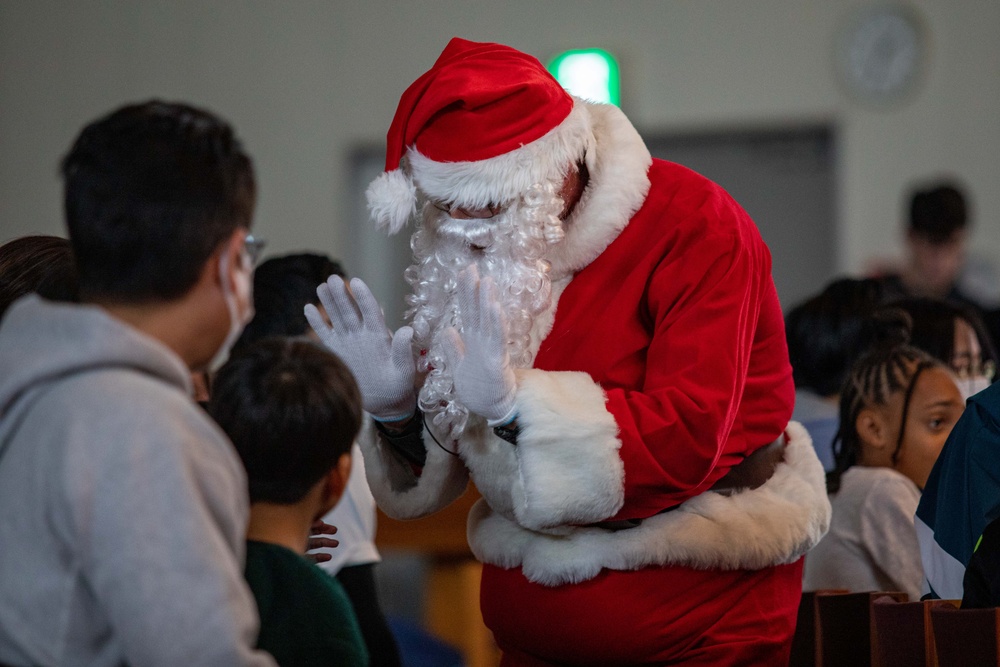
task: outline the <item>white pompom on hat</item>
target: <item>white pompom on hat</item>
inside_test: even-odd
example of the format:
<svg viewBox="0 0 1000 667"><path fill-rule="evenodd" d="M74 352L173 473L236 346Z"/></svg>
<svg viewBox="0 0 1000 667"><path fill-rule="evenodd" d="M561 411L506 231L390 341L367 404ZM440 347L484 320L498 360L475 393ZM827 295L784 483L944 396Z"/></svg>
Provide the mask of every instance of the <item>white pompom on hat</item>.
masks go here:
<svg viewBox="0 0 1000 667"><path fill-rule="evenodd" d="M417 187L430 198L475 209L512 200L540 181L558 178L594 141L586 106L577 104L536 58L500 44L473 42L453 37L431 69L415 81L402 96L387 135L385 172L372 182L366 192L371 216L379 227L396 234L415 213ZM409 165L400 168L404 155Z"/></svg>

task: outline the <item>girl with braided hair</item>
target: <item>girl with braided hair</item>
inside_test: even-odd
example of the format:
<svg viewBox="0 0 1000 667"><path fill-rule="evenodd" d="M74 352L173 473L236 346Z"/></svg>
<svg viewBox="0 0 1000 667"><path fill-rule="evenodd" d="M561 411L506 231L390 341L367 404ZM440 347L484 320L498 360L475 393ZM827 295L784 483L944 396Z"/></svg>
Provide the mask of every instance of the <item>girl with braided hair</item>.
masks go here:
<svg viewBox="0 0 1000 667"><path fill-rule="evenodd" d="M841 393L841 426L834 444L835 468L827 477L832 497L833 517L830 531L806 557L803 589L844 588L852 591L891 590L905 591L912 599L919 599L923 575L913 518L922 489L948 435L963 411L963 400L951 370L931 356L909 345L909 318L899 310L884 313L876 323L878 333L872 349L856 361Z"/></svg>

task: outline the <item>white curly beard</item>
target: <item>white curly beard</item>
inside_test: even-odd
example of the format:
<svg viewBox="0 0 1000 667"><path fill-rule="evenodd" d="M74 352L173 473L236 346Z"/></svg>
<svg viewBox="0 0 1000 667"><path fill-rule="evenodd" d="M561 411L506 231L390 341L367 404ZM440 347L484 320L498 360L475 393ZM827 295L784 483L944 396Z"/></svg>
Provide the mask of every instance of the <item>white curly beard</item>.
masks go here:
<svg viewBox="0 0 1000 667"><path fill-rule="evenodd" d="M564 205L553 183L536 185L503 212L489 219L456 220L430 204L424 204L421 222L411 240L415 263L403 274L414 291L407 299L407 316L414 330L414 347L418 352L417 371L426 374L419 396L419 406L437 431L456 441L465 430L470 411L455 398L452 376L441 346L441 332L452 326L463 332L456 296L458 273L475 263L481 278L491 277L495 283L506 327L506 336L511 363L516 368L528 368L534 363L530 335L535 317L550 305L551 287L548 262L543 258L548 246L563 240L563 228L558 216Z"/></svg>

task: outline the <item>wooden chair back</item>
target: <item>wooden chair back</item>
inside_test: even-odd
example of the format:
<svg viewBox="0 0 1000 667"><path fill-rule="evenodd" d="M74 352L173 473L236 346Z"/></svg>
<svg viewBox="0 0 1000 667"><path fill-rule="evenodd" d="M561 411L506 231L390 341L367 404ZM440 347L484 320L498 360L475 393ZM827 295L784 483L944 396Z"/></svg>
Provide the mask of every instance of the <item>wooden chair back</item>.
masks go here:
<svg viewBox="0 0 1000 667"><path fill-rule="evenodd" d="M817 667L870 667L877 652L877 642L873 642L872 617L872 606L875 600L882 597L888 597L905 603L909 597L903 592L876 592L833 594L818 592L815 598Z"/></svg>
<svg viewBox="0 0 1000 667"><path fill-rule="evenodd" d="M1000 665L1000 608L976 609L959 609L947 604L933 606L930 611L939 667L967 666L972 665L987 667Z"/></svg>
<svg viewBox="0 0 1000 667"><path fill-rule="evenodd" d="M959 601L932 600L924 601L902 602L887 596L874 599L872 606L873 632L873 664L877 667L934 667L938 664L930 611L935 606L946 605L957 607Z"/></svg>
<svg viewBox="0 0 1000 667"><path fill-rule="evenodd" d="M829 595L849 593L846 589L831 589L827 590L802 592L798 611L796 628L793 637L789 667L815 667L817 663L817 655L816 638L817 634L816 615L816 596L820 594Z"/></svg>

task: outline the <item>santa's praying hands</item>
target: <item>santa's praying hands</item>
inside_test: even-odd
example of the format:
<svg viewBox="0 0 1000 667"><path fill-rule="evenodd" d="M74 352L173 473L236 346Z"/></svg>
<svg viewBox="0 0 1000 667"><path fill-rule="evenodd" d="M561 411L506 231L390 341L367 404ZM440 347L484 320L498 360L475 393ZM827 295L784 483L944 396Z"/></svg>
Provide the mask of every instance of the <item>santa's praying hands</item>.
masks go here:
<svg viewBox="0 0 1000 667"><path fill-rule="evenodd" d="M607 664L777 665L787 660L801 589L801 556L822 537L830 520L823 471L803 428L791 423L793 385L769 252L749 216L720 187L682 166L653 158L619 108L585 102L566 93L535 58L505 46L455 38L432 67L404 92L388 132L386 170L367 190L374 221L394 234L415 218L407 327L391 333L367 287L355 279L349 292L338 278L319 288L331 325L310 310L312 326L357 375L372 421L361 440L369 482L379 506L392 517L411 518L434 513L462 495L470 477L483 495L468 519L471 549L484 564L481 599L484 617L504 653L504 665Z"/></svg>

